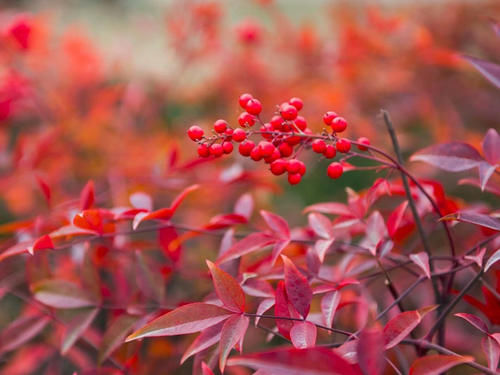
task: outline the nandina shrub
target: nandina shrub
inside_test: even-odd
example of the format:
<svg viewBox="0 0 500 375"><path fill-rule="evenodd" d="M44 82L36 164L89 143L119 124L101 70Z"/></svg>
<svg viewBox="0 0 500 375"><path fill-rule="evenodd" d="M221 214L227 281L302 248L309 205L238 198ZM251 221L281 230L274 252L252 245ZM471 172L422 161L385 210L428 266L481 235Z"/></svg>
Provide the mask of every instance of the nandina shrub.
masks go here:
<svg viewBox="0 0 500 375"><path fill-rule="evenodd" d="M357 81L388 61L388 46L380 41L402 26L398 17L384 19L375 9L366 10L368 24L344 23L339 51L340 81L308 69L297 68L297 83L273 78L280 65L265 67L256 63L268 43L284 57L307 65L312 54L323 64L331 64L304 35L297 46L272 39L258 23L247 20L236 29L240 49L231 50L227 58L241 63L235 71L224 68L212 91L229 98L223 107L211 106L201 125L182 125L189 141L173 140L156 124L161 112L139 86L112 83L119 78L104 70L97 51L84 36L70 32L63 39L60 59L44 58L43 21L24 16L12 19L4 33L3 61L16 69L18 59L37 60L35 80L13 70L6 75L0 105L5 137L12 136L15 149L5 148L2 181L11 217L0 228L5 237L0 257L1 322L0 347L3 373L132 373L324 374L441 373L445 371L495 373L499 358L500 291L498 210L486 203L499 195L500 136L494 128L485 131L480 140L457 136L455 141L430 145L404 160L399 139L388 112L383 111L377 121L366 120L380 89ZM370 187L357 191L348 187L346 199L331 199L279 211L269 202L285 181L296 190L310 183L309 173L320 168L321 183L332 190L352 173L366 174ZM453 68L463 63L452 50L436 45L433 36L413 24L404 31L418 39L389 46L414 59L411 63L394 60L388 69L425 73L427 65ZM199 49L178 51L187 55L204 57L220 50L217 4L187 6L204 41ZM449 172L466 172L459 184L473 186L477 204L451 195L442 183L444 173L432 177L419 161ZM433 125L441 121L431 114L439 105L440 93L433 93L430 105L396 106L397 118L421 114ZM497 64L468 58L496 87L499 83ZM168 19L173 41L186 48L184 26L175 14ZM273 95L259 96L270 87L302 96L275 103ZM423 96L436 82L418 79L407 85ZM26 131L22 121L38 123L39 133ZM256 94L235 95L235 88L255 88ZM196 101L206 101L206 85L201 85ZM383 93L399 93L401 79ZM318 110L334 96L337 107ZM239 116L226 116L238 103L242 110ZM348 103L364 110L351 117ZM333 81L336 90L350 93L341 98L331 91ZM430 126L433 138L443 141L443 135ZM49 78L51 69L61 71L58 79ZM240 69L253 73L239 81ZM53 94L46 97L39 92L48 86ZM482 115L488 120L496 109L490 108ZM152 87L153 94L161 96L164 89ZM304 82L315 88L310 98ZM404 133L407 144L416 138ZM270 13L282 22L272 5ZM235 158L242 162L226 167Z"/></svg>

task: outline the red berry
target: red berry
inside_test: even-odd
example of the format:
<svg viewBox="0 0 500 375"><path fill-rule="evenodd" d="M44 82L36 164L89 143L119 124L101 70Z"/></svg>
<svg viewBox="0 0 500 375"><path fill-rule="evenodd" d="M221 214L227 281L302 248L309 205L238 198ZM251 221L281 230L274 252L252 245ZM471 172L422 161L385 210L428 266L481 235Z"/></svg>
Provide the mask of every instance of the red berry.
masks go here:
<svg viewBox="0 0 500 375"><path fill-rule="evenodd" d="M237 142L241 142L246 139L246 133L243 129L239 129L239 128L234 130L232 135L232 139Z"/></svg>
<svg viewBox="0 0 500 375"><path fill-rule="evenodd" d="M259 144L260 151L263 157L268 157L272 155L275 149L275 147L272 143L265 141L261 141Z"/></svg>
<svg viewBox="0 0 500 375"><path fill-rule="evenodd" d="M291 185L295 185L299 183L300 183L302 177L300 173L289 173L288 176L288 181Z"/></svg>
<svg viewBox="0 0 500 375"><path fill-rule="evenodd" d="M188 129L187 133L190 139L194 141L200 140L203 137L204 133L203 129L198 126L194 125Z"/></svg>
<svg viewBox="0 0 500 375"><path fill-rule="evenodd" d="M337 115L336 113L332 111L329 111L325 113L323 117L323 120L326 125L331 125L333 120L337 117Z"/></svg>
<svg viewBox="0 0 500 375"><path fill-rule="evenodd" d="M254 147L251 152L250 155L251 159L255 161L257 161L261 160L263 156L261 151L260 147Z"/></svg>
<svg viewBox="0 0 500 375"><path fill-rule="evenodd" d="M267 124L262 125L260 129L262 137L266 139L271 140L273 137L274 136L270 133L273 131L272 127L269 123L265 123Z"/></svg>
<svg viewBox="0 0 500 375"><path fill-rule="evenodd" d="M312 148L314 152L321 154L325 152L326 148L326 144L324 140L320 139L317 139L312 142Z"/></svg>
<svg viewBox="0 0 500 375"><path fill-rule="evenodd" d="M348 139L342 138L341 138L337 140L336 147L337 151L341 152L342 153L346 153L350 151L351 147L351 143Z"/></svg>
<svg viewBox="0 0 500 375"><path fill-rule="evenodd" d="M261 113L262 109L262 105L260 101L256 99L249 99L251 100L247 101L245 108L247 112L254 115L258 115Z"/></svg>
<svg viewBox="0 0 500 375"><path fill-rule="evenodd" d="M293 152L293 147L288 144L289 143L284 142L278 146L278 149L282 157L290 157Z"/></svg>
<svg viewBox="0 0 500 375"><path fill-rule="evenodd" d="M253 97L252 95L248 93L243 93L239 98L239 105L244 109L246 109L247 102L252 99L253 99Z"/></svg>
<svg viewBox="0 0 500 375"><path fill-rule="evenodd" d="M325 146L327 147L326 148L324 152L324 156L329 159L334 158L336 155L336 150L334 146L330 144L329 144Z"/></svg>
<svg viewBox="0 0 500 375"><path fill-rule="evenodd" d="M303 103L302 99L301 99L297 97L294 97L289 100L289 104L290 104L296 108L299 112L303 107Z"/></svg>
<svg viewBox="0 0 500 375"><path fill-rule="evenodd" d="M273 129L276 130L280 130L282 126L283 122L283 118L280 116L279 116L276 115L271 118L270 123Z"/></svg>
<svg viewBox="0 0 500 375"><path fill-rule="evenodd" d="M296 135L292 136L290 136L285 139L285 142L292 146L294 146L300 143L302 139L300 136Z"/></svg>
<svg viewBox="0 0 500 375"><path fill-rule="evenodd" d="M347 127L347 121L342 117L338 116L331 122L332 130L339 133L344 131Z"/></svg>
<svg viewBox="0 0 500 375"><path fill-rule="evenodd" d="M243 156L250 156L251 151L255 148L255 145L253 141L249 140L245 140L239 144L239 153Z"/></svg>
<svg viewBox="0 0 500 375"><path fill-rule="evenodd" d="M200 144L198 147L197 151L199 156L204 158L210 156L210 152L209 147L205 144Z"/></svg>
<svg viewBox="0 0 500 375"><path fill-rule="evenodd" d="M228 125L226 121L222 119L220 119L216 121L213 126L215 131L218 133L224 133L226 130Z"/></svg>
<svg viewBox="0 0 500 375"><path fill-rule="evenodd" d="M300 166L299 173L300 175L304 175L306 172L306 167L304 163L300 161Z"/></svg>
<svg viewBox="0 0 500 375"><path fill-rule="evenodd" d="M276 147L271 155L265 158L265 162L268 163L268 164L273 162L281 157L281 155L277 148Z"/></svg>
<svg viewBox="0 0 500 375"><path fill-rule="evenodd" d="M255 117L247 112L242 112L238 118L238 121L241 127L252 126L255 124Z"/></svg>
<svg viewBox="0 0 500 375"><path fill-rule="evenodd" d="M335 179L340 178L343 173L343 168L341 164L337 162L333 162L328 166L327 171L327 173L330 178Z"/></svg>
<svg viewBox="0 0 500 375"><path fill-rule="evenodd" d="M299 129L302 131L304 131L307 127L307 122L304 117L298 115L294 122L298 129Z"/></svg>
<svg viewBox="0 0 500 375"><path fill-rule="evenodd" d="M279 175L283 174L287 170L287 166L288 162L286 160L282 159L277 159L271 163L270 168L271 172L275 175Z"/></svg>
<svg viewBox="0 0 500 375"><path fill-rule="evenodd" d="M301 169L303 164L300 160L296 159L290 159L288 162L287 167L287 171L292 174L297 173L299 173Z"/></svg>
<svg viewBox="0 0 500 375"><path fill-rule="evenodd" d="M233 144L230 142L224 142L222 146L223 148L223 152L226 154L230 154L233 150Z"/></svg>
<svg viewBox="0 0 500 375"><path fill-rule="evenodd" d="M215 143L210 146L210 154L216 157L217 157L221 156L224 152L223 147L221 144Z"/></svg>
<svg viewBox="0 0 500 375"><path fill-rule="evenodd" d="M235 130L231 128L227 128L224 133L226 136L226 140L230 140L232 139L232 135L234 131Z"/></svg>
<svg viewBox="0 0 500 375"><path fill-rule="evenodd" d="M370 146L370 141L368 138L364 137L359 137L357 141L359 143L358 146L357 146L359 150L363 151L367 151L368 149L368 148L364 146Z"/></svg>
<svg viewBox="0 0 500 375"><path fill-rule="evenodd" d="M285 103L280 106L280 113L282 117L286 120L292 120L296 119L298 112L297 113L297 108L290 104L286 103Z"/></svg>

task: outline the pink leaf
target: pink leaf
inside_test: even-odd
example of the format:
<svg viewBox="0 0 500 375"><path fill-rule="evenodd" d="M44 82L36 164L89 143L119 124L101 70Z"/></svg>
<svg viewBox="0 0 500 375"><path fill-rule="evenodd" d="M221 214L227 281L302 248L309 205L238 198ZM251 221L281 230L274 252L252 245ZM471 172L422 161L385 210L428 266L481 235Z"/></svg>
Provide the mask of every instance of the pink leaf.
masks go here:
<svg viewBox="0 0 500 375"><path fill-rule="evenodd" d="M317 333L317 328L313 323L306 321L302 322L294 322L293 326L290 332L290 336L294 347L300 349L310 348L315 346Z"/></svg>
<svg viewBox="0 0 500 375"><path fill-rule="evenodd" d="M384 364L384 337L379 327L376 326L371 328L365 328L360 334L356 351L359 365L365 375L378 375L383 372Z"/></svg>
<svg viewBox="0 0 500 375"><path fill-rule="evenodd" d="M474 262L480 267L484 266L483 265L483 262L484 256L486 252L486 248L481 248L474 254L464 256L464 259L470 260Z"/></svg>
<svg viewBox="0 0 500 375"><path fill-rule="evenodd" d="M484 271L487 272L491 266L500 260L500 249L497 249L494 254L491 255L486 263Z"/></svg>
<svg viewBox="0 0 500 375"><path fill-rule="evenodd" d="M219 346L220 350L219 365L221 372L224 372L225 367L227 358L231 350L237 343L241 341L245 334L248 327L249 322L249 318L243 315L234 315L225 321L222 329L220 342ZM241 352L241 346L240 349Z"/></svg>
<svg viewBox="0 0 500 375"><path fill-rule="evenodd" d="M216 263L220 264L239 257L257 250L259 250L276 242L276 239L264 233L258 232L257 233L253 233L248 236L237 242L218 259Z"/></svg>
<svg viewBox="0 0 500 375"><path fill-rule="evenodd" d="M251 195L247 193L248 194L243 194L236 202L234 208L234 213L240 215L244 217L248 220L251 216L253 211L254 206L254 202L252 197Z"/></svg>
<svg viewBox="0 0 500 375"><path fill-rule="evenodd" d="M463 56L465 60L466 60L473 66L488 80L498 88L500 88L500 65L487 61L479 59L469 56Z"/></svg>
<svg viewBox="0 0 500 375"><path fill-rule="evenodd" d="M138 209L142 209L147 211L151 211L153 208L153 204L151 196L143 192L137 192L132 194L129 198L130 202L134 208Z"/></svg>
<svg viewBox="0 0 500 375"><path fill-rule="evenodd" d="M93 204L95 200L94 189L94 184L92 180L90 180L85 186L82 190L80 196L80 210L86 210L92 207Z"/></svg>
<svg viewBox="0 0 500 375"><path fill-rule="evenodd" d="M221 332L224 322L221 322L204 330L199 335L192 343L184 353L181 359L180 363L182 364L190 357L219 342L221 336Z"/></svg>
<svg viewBox="0 0 500 375"><path fill-rule="evenodd" d="M488 366L490 370L495 371L498 367L499 362L500 358L500 344L493 338L489 336L485 336L482 340L481 344L483 352L484 352L488 362Z"/></svg>
<svg viewBox="0 0 500 375"><path fill-rule="evenodd" d="M308 281L300 272L292 261L286 256L282 255L284 266L284 273L286 290L288 298L291 303L300 315L305 319L308 315L312 298L312 291Z"/></svg>
<svg viewBox="0 0 500 375"><path fill-rule="evenodd" d="M290 239L290 230L288 224L286 220L280 216L270 212L261 209L260 213L263 218L266 222L266 223L273 232L277 234L280 238L285 240Z"/></svg>
<svg viewBox="0 0 500 375"><path fill-rule="evenodd" d="M477 167L483 159L477 150L468 144L460 142L452 142L448 143L434 145L419 151L411 156L410 161L422 161L444 170L451 172L458 172L463 171Z"/></svg>
<svg viewBox="0 0 500 375"><path fill-rule="evenodd" d="M424 357L419 358L414 361L410 369L410 375L438 375L458 365L474 361L474 358L469 356L441 355L429 355Z"/></svg>
<svg viewBox="0 0 500 375"><path fill-rule="evenodd" d="M392 238L400 227L407 207L409 202L406 200L397 207L389 216L387 220L387 225L388 233Z"/></svg>
<svg viewBox="0 0 500 375"><path fill-rule="evenodd" d="M292 348L280 348L265 352L256 353L248 355L230 358L227 365L240 365L249 367L258 370L267 371L272 374L301 375L360 375L361 373L353 366L333 351L326 348L315 347L315 348L300 349Z"/></svg>
<svg viewBox="0 0 500 375"><path fill-rule="evenodd" d="M3 326L0 335L0 353L4 353L18 348L39 334L46 326L50 321L49 317L38 315L29 316L19 317L7 326Z"/></svg>
<svg viewBox="0 0 500 375"><path fill-rule="evenodd" d="M330 239L333 235L332 223L327 217L321 214L317 213L312 213L308 215L308 219L309 225L315 233L317 235L325 239Z"/></svg>
<svg viewBox="0 0 500 375"><path fill-rule="evenodd" d="M389 349L395 346L405 338L421 321L424 316L435 308L435 306L424 308L425 309L410 311L406 311L399 314L392 318L384 327L383 332L385 344L385 348Z"/></svg>
<svg viewBox="0 0 500 375"><path fill-rule="evenodd" d="M341 295L338 291L332 291L334 292L329 292L325 294L321 300L321 309L324 320L327 327L332 327L333 323L334 316L339 304Z"/></svg>
<svg viewBox="0 0 500 375"><path fill-rule="evenodd" d="M50 205L51 199L51 191L49 185L45 182L46 181L39 176L36 176L36 179L39 186L48 204Z"/></svg>
<svg viewBox="0 0 500 375"><path fill-rule="evenodd" d="M246 294L256 297L273 298L274 300L274 290L270 284L266 281L258 279L253 278L246 280L242 287L242 288Z"/></svg>
<svg viewBox="0 0 500 375"><path fill-rule="evenodd" d="M482 144L482 148L486 159L490 164L495 165L500 163L500 136L496 130L492 128L490 128L483 139Z"/></svg>
<svg viewBox="0 0 500 375"><path fill-rule="evenodd" d="M492 165L487 162L480 162L478 166L480 187L482 191L484 191L489 180L495 171L498 167L497 165Z"/></svg>
<svg viewBox="0 0 500 375"><path fill-rule="evenodd" d="M487 325L482 319L475 315L466 313L457 313L453 315L461 318L465 320L476 328L484 333L489 334L489 330Z"/></svg>
<svg viewBox="0 0 500 375"><path fill-rule="evenodd" d="M241 215L237 214L223 214L215 216L210 219L209 223L204 226L205 229L212 230L220 229L239 224L245 224L248 222L247 218Z"/></svg>
<svg viewBox="0 0 500 375"><path fill-rule="evenodd" d="M1 253L0 254L0 261L1 261L10 257L28 252L28 247L31 246L31 241L24 241L19 243L18 243L10 247L6 250Z"/></svg>
<svg viewBox="0 0 500 375"><path fill-rule="evenodd" d="M326 214L330 214L342 216L352 217L354 216L352 210L345 204L333 202L326 202L324 203L320 203L308 206L304 209L304 213L313 212L318 212Z"/></svg>
<svg viewBox="0 0 500 375"><path fill-rule="evenodd" d="M61 349L61 354L65 355L78 339L85 331L91 324L97 314L99 310L98 308L90 308L92 309L87 309L75 316L71 321L65 328L65 332L62 340Z"/></svg>
<svg viewBox="0 0 500 375"><path fill-rule="evenodd" d="M275 304L275 316L287 318L291 317L288 298L286 294L286 290L284 281L279 281L276 289ZM280 333L286 337L288 337L291 329L293 325L293 321L286 319L276 319L276 325Z"/></svg>
<svg viewBox="0 0 500 375"><path fill-rule="evenodd" d="M421 253L411 254L409 255L410 259L419 267L421 268L428 279L430 279L431 275L429 263L429 258L426 252L419 252Z"/></svg>
<svg viewBox="0 0 500 375"><path fill-rule="evenodd" d="M102 339L101 343L99 347L98 358L98 363L100 364L112 354L119 346L123 344L123 341L126 336L132 329L135 324L138 320L137 317L126 314L122 314L114 320L111 324L106 330Z"/></svg>
<svg viewBox="0 0 500 375"><path fill-rule="evenodd" d="M459 211L452 214L447 215L441 218L441 220L457 220L463 222L469 223L488 228L498 231L500 231L500 220L493 217L485 214L481 214L474 212L463 211Z"/></svg>
<svg viewBox="0 0 500 375"><path fill-rule="evenodd" d="M273 307L275 303L275 299L273 298L268 298L270 299L265 299L260 302L257 309L256 314L258 315L262 315L268 310ZM257 326L260 319L260 317L256 317L255 320L255 326Z"/></svg>
<svg viewBox="0 0 500 375"><path fill-rule="evenodd" d="M290 241L290 240L286 239L288 240L278 240L275 244L272 251L271 261L271 265L274 265L277 259L281 254L282 251L289 245Z"/></svg>
<svg viewBox="0 0 500 375"><path fill-rule="evenodd" d="M36 300L37 300L49 306L57 308L78 308L82 307L95 306L97 303L92 296L75 284L66 280L58 279L45 279L37 282L31 285L31 290Z"/></svg>
<svg viewBox="0 0 500 375"><path fill-rule="evenodd" d="M219 306L203 303L191 303L177 308L157 318L132 334L126 338L126 342L145 337L169 336L187 334L201 331L222 321L234 314L233 312Z"/></svg>
<svg viewBox="0 0 500 375"><path fill-rule="evenodd" d="M245 295L239 283L230 275L218 267L213 263L207 260L206 262L210 270L216 292L219 298L228 309L237 312L244 312L245 306Z"/></svg>
<svg viewBox="0 0 500 375"><path fill-rule="evenodd" d="M387 229L383 218L379 211L374 211L367 220L366 231L366 236L364 241L362 241L362 246L366 247L370 250L371 254L375 256L377 251L377 248L383 239L385 239L388 235Z"/></svg>

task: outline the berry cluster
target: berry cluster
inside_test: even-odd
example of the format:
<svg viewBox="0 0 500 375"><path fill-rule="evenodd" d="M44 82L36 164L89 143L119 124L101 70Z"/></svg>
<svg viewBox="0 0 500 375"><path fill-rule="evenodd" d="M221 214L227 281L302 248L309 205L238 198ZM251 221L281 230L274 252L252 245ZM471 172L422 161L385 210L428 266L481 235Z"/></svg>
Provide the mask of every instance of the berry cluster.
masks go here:
<svg viewBox="0 0 500 375"><path fill-rule="evenodd" d="M347 154L351 151L351 140L337 136L346 130L348 125L346 119L329 110L323 117L323 122L332 130L324 129L320 134L315 134L308 128L306 119L298 114L303 107L303 102L300 98L294 97L278 106L276 112L268 122L263 122L261 118L262 106L261 102L250 94L246 93L240 96L239 105L245 110L238 116L238 123L240 127L234 129L224 119L217 120L213 125L212 136L206 137L202 128L194 125L189 128L187 134L191 140L198 142L198 156L203 157L216 157L232 153L234 149L233 142L239 143L238 151L243 157L248 157L257 162L261 160L270 165L271 174L277 175L288 174L288 182L293 185L298 184L306 172L306 165L296 158L302 149L309 148L314 152L320 154L327 159L333 159L338 153ZM343 166L341 162L333 162L328 166L327 175L334 180L338 178L343 174ZM364 151L368 150L370 143L367 138L361 136L356 143L359 150ZM249 138L254 135L260 136L261 140L257 144ZM256 124L260 125L259 131L253 128Z"/></svg>

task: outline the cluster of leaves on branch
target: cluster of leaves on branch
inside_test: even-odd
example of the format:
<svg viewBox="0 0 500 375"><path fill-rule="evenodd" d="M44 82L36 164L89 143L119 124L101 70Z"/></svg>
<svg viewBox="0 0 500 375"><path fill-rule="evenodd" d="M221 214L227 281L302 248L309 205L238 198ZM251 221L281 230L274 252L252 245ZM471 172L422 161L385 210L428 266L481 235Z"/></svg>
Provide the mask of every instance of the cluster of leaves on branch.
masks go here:
<svg viewBox="0 0 500 375"><path fill-rule="evenodd" d="M154 83L108 66L97 47L79 31L70 28L58 37L44 16L4 13L0 35L0 184L2 188L0 236L0 372L11 375L29 373L126 374L174 373L279 375L284 374L386 374L497 373L500 354L500 213L496 204L500 195L500 145L496 86L500 86L499 65L474 57L460 58L457 53L475 37L457 32L476 14L464 5L450 5L437 21L429 11L413 19L372 8L338 7L328 16L339 25L335 42L310 25L295 27L273 1L259 1L258 7L271 21L266 24L247 19L225 33L223 5L207 2L185 2L169 10L166 19L168 40L183 68ZM366 172L367 189L346 188L346 199L318 198L306 207L294 201L284 209L272 204L283 185L273 175L287 174L293 192L315 182L310 174L319 160L336 158L322 172L320 183L337 190L340 176ZM193 87L179 78L211 60L210 73ZM217 120L207 136L210 119L236 117L238 106L244 110L235 121ZM381 105L388 104L397 132L387 111L374 119ZM461 189L472 189L474 199L460 198ZM446 172L460 173L458 187L448 181L456 176ZM477 40L487 56L489 43ZM465 124L473 120L477 129Z"/></svg>

